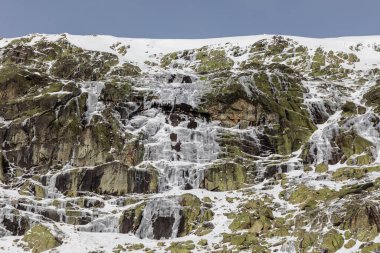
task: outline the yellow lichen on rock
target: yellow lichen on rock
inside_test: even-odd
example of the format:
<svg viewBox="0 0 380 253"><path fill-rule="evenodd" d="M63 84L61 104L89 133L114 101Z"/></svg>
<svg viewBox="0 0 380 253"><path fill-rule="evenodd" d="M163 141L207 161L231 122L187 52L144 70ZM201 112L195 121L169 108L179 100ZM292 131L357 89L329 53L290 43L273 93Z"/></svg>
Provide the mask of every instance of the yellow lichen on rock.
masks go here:
<svg viewBox="0 0 380 253"><path fill-rule="evenodd" d="M28 231L26 233L22 239L24 241L27 243L29 250L30 248L33 253L38 253L52 249L57 247L61 245L63 243L55 237L48 228L42 225L35 225Z"/></svg>

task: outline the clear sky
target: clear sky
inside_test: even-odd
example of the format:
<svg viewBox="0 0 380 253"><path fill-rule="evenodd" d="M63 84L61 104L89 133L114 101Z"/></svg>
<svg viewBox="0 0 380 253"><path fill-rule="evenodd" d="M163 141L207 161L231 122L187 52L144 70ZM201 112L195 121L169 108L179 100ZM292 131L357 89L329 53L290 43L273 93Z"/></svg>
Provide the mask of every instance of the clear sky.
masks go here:
<svg viewBox="0 0 380 253"><path fill-rule="evenodd" d="M67 32L73 34L106 34L124 37L170 38L201 38L264 34L277 34L313 37L330 37L354 35L380 35L380 0L0 0L0 37L13 37L33 33L62 33Z"/></svg>

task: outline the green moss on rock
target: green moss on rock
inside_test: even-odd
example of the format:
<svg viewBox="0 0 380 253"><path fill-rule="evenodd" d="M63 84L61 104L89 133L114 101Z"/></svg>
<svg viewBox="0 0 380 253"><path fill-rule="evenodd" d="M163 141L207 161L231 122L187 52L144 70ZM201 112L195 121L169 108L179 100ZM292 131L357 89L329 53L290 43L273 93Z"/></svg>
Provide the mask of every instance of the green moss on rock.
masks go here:
<svg viewBox="0 0 380 253"><path fill-rule="evenodd" d="M347 168L340 168L337 170L333 172L332 177L335 180L340 181L354 179L359 179L363 178L368 171L366 168L357 168L349 167Z"/></svg>
<svg viewBox="0 0 380 253"><path fill-rule="evenodd" d="M313 190L305 186L301 185L292 192L289 197L288 201L293 204L303 203L307 203L307 202L312 200L317 201L325 201L329 199L334 197L336 195L336 191L332 190L328 188L324 188L319 190Z"/></svg>
<svg viewBox="0 0 380 253"><path fill-rule="evenodd" d="M376 83L377 84L370 88L370 90L362 97L366 100L366 104L369 106L373 106L375 108L375 112L378 113L380 112L380 80L379 78L376 82Z"/></svg>
<svg viewBox="0 0 380 253"><path fill-rule="evenodd" d="M345 244L344 245L345 248L348 249L349 249L355 246L356 242L357 241L350 239L352 240L350 240Z"/></svg>
<svg viewBox="0 0 380 253"><path fill-rule="evenodd" d="M109 53L105 53L90 51L79 50L79 49L72 46L63 51L57 58L51 68L51 74L64 79L88 80L95 81L104 78L106 74L110 71L112 67L118 64L118 60L117 56Z"/></svg>
<svg viewBox="0 0 380 253"><path fill-rule="evenodd" d="M118 244L115 248L114 246L112 253L121 253L126 251L126 248L122 246L124 245L122 245Z"/></svg>
<svg viewBox="0 0 380 253"><path fill-rule="evenodd" d="M376 214L377 207L372 203L358 203L352 202L345 205L345 214L342 218L340 228L345 230L349 230L353 238L355 238L361 241L369 242L373 240L377 236L379 232L378 226L380 223L377 219L378 219L378 214Z"/></svg>
<svg viewBox="0 0 380 253"><path fill-rule="evenodd" d="M38 253L52 249L57 247L61 245L63 243L55 237L48 228L42 225L36 225L33 227L28 231L26 233L22 240L25 241L33 253Z"/></svg>
<svg viewBox="0 0 380 253"><path fill-rule="evenodd" d="M178 58L178 54L177 52L173 52L173 53L168 54L162 57L161 60L160 64L162 68L166 68L167 67L171 64L173 60L177 60Z"/></svg>
<svg viewBox="0 0 380 253"><path fill-rule="evenodd" d="M228 70L231 69L234 63L231 59L227 57L225 51L223 50L218 50L214 49L208 50L208 48L203 48L196 54L196 58L199 62L199 63L195 69L196 72L200 74L206 74L218 71Z"/></svg>
<svg viewBox="0 0 380 253"><path fill-rule="evenodd" d="M189 234L196 229L197 229L195 233L199 235L204 235L212 231L212 228L207 226L203 226L205 222L212 220L214 215L212 211L206 207L204 207L200 199L194 195L190 194L185 194L180 196L180 204L182 207L182 213L181 228L179 232L178 236L184 236Z"/></svg>
<svg viewBox="0 0 380 253"><path fill-rule="evenodd" d="M328 171L328 165L324 163L319 163L321 164L316 165L315 171L318 173L324 173Z"/></svg>
<svg viewBox="0 0 380 253"><path fill-rule="evenodd" d="M246 169L241 165L234 163L223 163L219 164L215 164L210 167L205 171L204 178L204 185L206 189L213 191L220 191L235 190L241 188L245 185L246 179Z"/></svg>
<svg viewBox="0 0 380 253"><path fill-rule="evenodd" d="M296 232L296 236L298 237L298 252L304 253L309 252L310 252L310 248L312 248L315 244L318 238L318 234L314 232L305 231L303 229Z"/></svg>
<svg viewBox="0 0 380 253"><path fill-rule="evenodd" d="M359 114L364 114L366 110L366 108L362 106L357 105L351 101L347 101L342 107L343 115L346 116L353 116Z"/></svg>
<svg viewBox="0 0 380 253"><path fill-rule="evenodd" d="M207 239L201 239L198 243L198 245L203 246L207 246L208 244L208 243Z"/></svg>
<svg viewBox="0 0 380 253"><path fill-rule="evenodd" d="M344 243L344 239L343 237L338 231L334 230L330 230L330 231L326 233L323 237L321 247L329 252L335 252L341 248L343 248L342 247Z"/></svg>
<svg viewBox="0 0 380 253"><path fill-rule="evenodd" d="M236 231L240 230L249 229L250 233L252 233L256 235L264 233L267 233L272 230L272 226L275 222L274 221L274 217L271 209L266 202L259 200L251 200L246 203L240 207L241 211L237 213L232 214L233 222L228 226L232 231Z"/></svg>
<svg viewBox="0 0 380 253"><path fill-rule="evenodd" d="M165 249L173 253L191 253L194 248L195 250L195 244L192 242L194 241L188 240L190 241L176 242L172 242L168 248Z"/></svg>
<svg viewBox="0 0 380 253"><path fill-rule="evenodd" d="M267 248L265 246L261 245L261 241L260 240L255 234L251 233L247 232L249 233L241 233L225 234L227 233L222 234L224 243L230 243L233 247L235 249L239 251L251 249L252 252L269 252Z"/></svg>
<svg viewBox="0 0 380 253"><path fill-rule="evenodd" d="M360 154L369 151L372 146L373 148L373 143L366 139L351 131L352 132L349 132L341 133L338 137L336 141L341 148L345 157L348 158L355 154Z"/></svg>
<svg viewBox="0 0 380 253"><path fill-rule="evenodd" d="M347 78L351 70L346 68L342 67L343 63L347 63L347 64L351 65L360 60L356 55L352 54L348 54L341 52L335 52L331 51L327 52L323 50L324 49L320 47L315 50L315 52L311 62L311 71L310 75L314 77L324 77L331 80L337 80Z"/></svg>
<svg viewBox="0 0 380 253"><path fill-rule="evenodd" d="M374 242L367 244L362 245L364 246L362 247L361 248L361 253L367 253L378 252L376 251L380 250L380 243L372 243Z"/></svg>
<svg viewBox="0 0 380 253"><path fill-rule="evenodd" d="M100 99L109 103L118 103L123 102L129 99L132 91L131 84L124 82L120 83L116 82L107 82L106 81L105 86L102 90L101 94Z"/></svg>
<svg viewBox="0 0 380 253"><path fill-rule="evenodd" d="M145 245L144 247L144 244L140 243L137 243L133 244L126 246L126 249L130 251L135 251L139 250L144 249Z"/></svg>
<svg viewBox="0 0 380 253"><path fill-rule="evenodd" d="M19 194L24 195L33 195L37 198L39 198L41 199L45 197L46 193L46 192L45 188L38 183L32 180L26 180L21 187L19 191Z"/></svg>
<svg viewBox="0 0 380 253"><path fill-rule="evenodd" d="M124 77L132 76L136 76L140 75L141 71L141 70L139 67L129 63L122 63L124 64L120 67L114 67L110 73L110 76L115 76L113 75Z"/></svg>

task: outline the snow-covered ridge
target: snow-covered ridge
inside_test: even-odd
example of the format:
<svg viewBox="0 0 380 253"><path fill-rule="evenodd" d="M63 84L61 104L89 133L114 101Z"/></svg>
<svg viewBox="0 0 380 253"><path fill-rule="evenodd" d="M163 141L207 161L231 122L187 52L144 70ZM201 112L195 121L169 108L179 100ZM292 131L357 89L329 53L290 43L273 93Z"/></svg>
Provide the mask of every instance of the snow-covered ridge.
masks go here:
<svg viewBox="0 0 380 253"><path fill-rule="evenodd" d="M328 51L328 50L347 52L353 52L357 53L359 58L365 57L367 65L379 62L379 55L375 54L374 45L380 45L380 36L359 36L331 38L311 38L294 36L270 35L259 35L200 39L160 39L138 38L123 38L106 35L74 35L66 34L47 35L49 34L35 34L14 38L3 38L0 42L0 48L5 46L14 39L33 37L31 44L43 38L49 41L55 41L65 36L69 42L76 46L89 50L113 53L116 51L112 47L119 44L129 47L125 55L118 54L120 59L141 63L149 59L151 55L160 54L165 54L177 51L199 48L206 46L222 46L228 43L234 46L246 47L260 40L273 38L273 36L281 36L292 40L304 46L306 46L311 50L321 47ZM357 47L362 50L356 51L352 50Z"/></svg>

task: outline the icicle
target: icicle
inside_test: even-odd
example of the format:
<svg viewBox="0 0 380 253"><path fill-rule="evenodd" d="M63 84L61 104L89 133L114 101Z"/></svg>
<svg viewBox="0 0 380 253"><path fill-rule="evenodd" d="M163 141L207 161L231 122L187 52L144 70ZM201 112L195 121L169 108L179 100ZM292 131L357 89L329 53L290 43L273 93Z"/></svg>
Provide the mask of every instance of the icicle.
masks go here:
<svg viewBox="0 0 380 253"><path fill-rule="evenodd" d="M181 217L180 213L181 207L177 199L173 198L172 199L166 198L158 198L150 201L144 209L143 213L143 217L140 225L136 232L136 233L140 238L159 239L164 238L168 235L168 238L176 238L178 233L179 226ZM158 228L156 229L166 234L155 234L155 227L160 225L160 223L154 224L161 218L165 219L165 223L170 231L162 231L162 228ZM167 220L171 221L169 224Z"/></svg>
<svg viewBox="0 0 380 253"><path fill-rule="evenodd" d="M88 94L87 101L86 106L87 104L87 110L85 113L85 117L88 124L91 122L92 116L96 114L100 115L101 111L104 110L105 106L102 102L99 101L99 97L104 87L104 83L102 82L84 82L81 88L83 92L87 92Z"/></svg>
<svg viewBox="0 0 380 253"><path fill-rule="evenodd" d="M115 233L119 232L119 218L121 218L117 215L111 215L113 214L105 216L94 220L89 223L89 224L82 226L81 226L77 229L81 231L94 232L111 232Z"/></svg>

